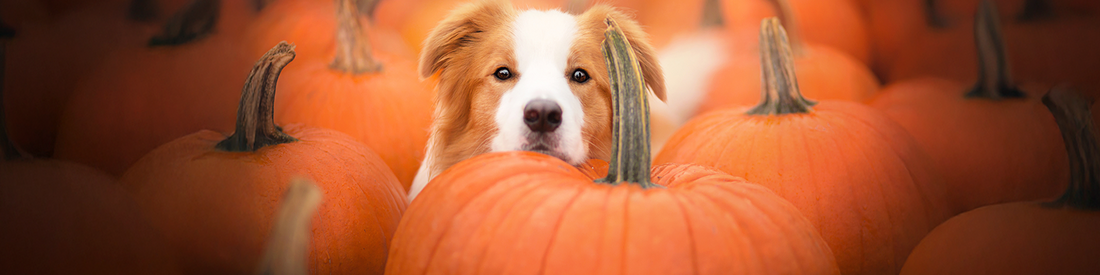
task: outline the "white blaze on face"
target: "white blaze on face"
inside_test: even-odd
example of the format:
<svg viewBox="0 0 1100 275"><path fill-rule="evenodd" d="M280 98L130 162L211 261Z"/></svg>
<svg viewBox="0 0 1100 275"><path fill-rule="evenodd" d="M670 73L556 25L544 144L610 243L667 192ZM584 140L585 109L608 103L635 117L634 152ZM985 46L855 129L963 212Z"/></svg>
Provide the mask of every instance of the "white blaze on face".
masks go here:
<svg viewBox="0 0 1100 275"><path fill-rule="evenodd" d="M556 143L551 145L550 150L572 164L578 164L587 159L587 145L582 136L584 120L583 108L580 101L570 89L568 66L571 50L577 31L576 19L571 15L558 11L540 11L533 10L520 13L513 24L514 54L517 63L515 68L511 68L518 78L516 85L502 96L495 117L499 132L493 139L491 145L492 152L522 150L524 145L528 143L528 136L531 132L523 120L525 106L532 100L545 99L556 102L562 109L562 123L551 135L556 135Z"/></svg>

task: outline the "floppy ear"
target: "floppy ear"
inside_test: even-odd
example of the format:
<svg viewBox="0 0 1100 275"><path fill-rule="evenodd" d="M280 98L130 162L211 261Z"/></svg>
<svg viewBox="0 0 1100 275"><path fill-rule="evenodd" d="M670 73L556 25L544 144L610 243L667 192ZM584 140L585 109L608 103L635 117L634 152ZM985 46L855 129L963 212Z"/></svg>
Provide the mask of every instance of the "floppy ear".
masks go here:
<svg viewBox="0 0 1100 275"><path fill-rule="evenodd" d="M433 29L425 41L419 60L419 77L424 78L429 77L445 67L452 59L455 52L461 48L471 46L482 39L481 35L487 28L500 24L500 20L510 17L511 6L509 1L489 0L483 0L458 6L442 21Z"/></svg>
<svg viewBox="0 0 1100 275"><path fill-rule="evenodd" d="M660 66L656 51L649 43L648 35L642 29L638 23L630 16L612 7L603 4L599 4L586 11L583 16L589 17L590 20L598 20L600 23L600 34L606 26L603 22L606 17L610 17L617 22L623 31L634 52L639 62L645 83L655 95L663 101L666 100L666 92L663 72Z"/></svg>

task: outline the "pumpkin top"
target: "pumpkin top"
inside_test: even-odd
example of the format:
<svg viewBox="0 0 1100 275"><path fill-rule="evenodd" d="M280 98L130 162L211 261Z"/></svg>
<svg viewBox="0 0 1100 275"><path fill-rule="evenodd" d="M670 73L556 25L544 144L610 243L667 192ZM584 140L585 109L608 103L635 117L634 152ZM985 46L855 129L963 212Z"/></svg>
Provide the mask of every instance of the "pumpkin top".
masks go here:
<svg viewBox="0 0 1100 275"><path fill-rule="evenodd" d="M762 20L759 42L761 54L762 90L761 102L745 114L752 115L761 115L765 116L774 115L809 113L813 111L811 107L817 103L803 97L800 91L794 69L792 53L786 32L778 18L773 17Z"/></svg>
<svg viewBox="0 0 1100 275"><path fill-rule="evenodd" d="M983 0L977 13L974 28L975 41L978 49L979 66L979 79L973 90L965 95L969 98L982 98L992 100L998 100L1008 98L1021 98L1026 97L1025 93L1015 87L1011 79L1003 35L995 6L988 0Z"/></svg>
<svg viewBox="0 0 1100 275"><path fill-rule="evenodd" d="M203 38L211 34L218 22L221 5L221 0L194 0L188 4L170 18L165 24L161 33L152 37L148 42L149 47L164 46L173 46L186 44Z"/></svg>
<svg viewBox="0 0 1100 275"><path fill-rule="evenodd" d="M1090 109L1093 100L1063 86L1054 88L1050 93L1043 97L1042 101L1051 112L1061 131L1069 158L1071 172L1069 186L1065 193L1057 200L1047 205L1053 207L1070 207L1089 210L1100 210L1100 147L1097 143L1097 132Z"/></svg>
<svg viewBox="0 0 1100 275"><path fill-rule="evenodd" d="M276 213L274 225L256 274L308 274L309 260L309 245L311 221L322 201L322 190L310 180L302 178L295 178L290 184Z"/></svg>
<svg viewBox="0 0 1100 275"><path fill-rule="evenodd" d="M220 150L235 152L252 152L266 146L292 142L298 140L286 134L274 122L274 102L277 80L283 69L295 56L294 46L281 41L257 61L247 79L242 91L235 132L231 136L220 142L215 147Z"/></svg>
<svg viewBox="0 0 1100 275"><path fill-rule="evenodd" d="M336 0L337 29L336 36L336 55L329 68L351 74L376 73L382 71L382 64L373 58L370 38L363 32L360 21L360 9L356 6L362 2L372 6L371 1Z"/></svg>
<svg viewBox="0 0 1100 275"><path fill-rule="evenodd" d="M650 153L649 108L644 81L638 60L621 28L612 18L608 17L605 21L608 27L604 34L606 39L602 42L602 49L609 73L613 107L612 146L612 154L607 178L597 181L614 185L624 183L633 183L645 188L660 187L650 181Z"/></svg>

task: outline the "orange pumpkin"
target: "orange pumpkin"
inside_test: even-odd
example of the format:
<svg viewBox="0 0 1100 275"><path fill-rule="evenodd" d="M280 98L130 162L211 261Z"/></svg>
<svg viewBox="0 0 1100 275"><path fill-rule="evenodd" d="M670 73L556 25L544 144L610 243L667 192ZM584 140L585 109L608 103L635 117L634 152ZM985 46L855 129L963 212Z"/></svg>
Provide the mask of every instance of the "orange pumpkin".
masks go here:
<svg viewBox="0 0 1100 275"><path fill-rule="evenodd" d="M1069 175L1069 168L1057 128L1050 114L1037 98L1037 89L1018 89L1009 76L1003 43L996 38L1001 37L995 12L989 5L980 15L975 35L980 53L979 66L982 74L976 84L955 82L950 80L928 77L899 82L888 86L870 104L904 127L930 155L944 176L948 200L959 209L964 211L991 204L1025 200L1052 198L1058 195L1065 187L1058 184L1045 184L1066 182Z"/></svg>
<svg viewBox="0 0 1100 275"><path fill-rule="evenodd" d="M848 0L833 1L807 0L723 0L721 10L726 19L727 31L739 39L733 42L741 48L755 50L757 34L762 19L775 16L779 17L792 36L791 40L804 40L806 44L810 44L834 48L837 54L844 55L866 66L871 63L871 52L868 29L857 3Z"/></svg>
<svg viewBox="0 0 1100 275"><path fill-rule="evenodd" d="M190 273L249 273L258 265L265 238L270 231L275 209L291 178L301 175L313 178L322 189L327 202L321 205L310 235L310 272L345 274L380 273L384 267L390 239L407 204L404 190L382 161L368 148L339 132L296 125L279 128L273 121L274 92L279 73L294 57L293 47L282 42L257 62L242 92L236 131L229 137L217 132L205 130L177 139L154 150L140 160L119 181L132 193L153 225L166 235L184 267Z"/></svg>
<svg viewBox="0 0 1100 275"><path fill-rule="evenodd" d="M165 45L136 49L120 49L109 55L104 63L85 78L70 97L65 112L61 115L54 157L96 167L114 175L120 175L133 163L154 148L182 136L204 129L232 131L232 120L240 87L237 75L243 74L252 63L250 56L242 53L238 44L240 30L252 6L248 1L226 1L224 7L215 0L198 0L178 13L166 24L165 31L149 39L151 43ZM209 25L210 20L216 21L216 25Z"/></svg>
<svg viewBox="0 0 1100 275"><path fill-rule="evenodd" d="M1058 122L1072 169L1072 175L1068 181L1054 182L1050 179L1043 179L1033 183L1068 186L1061 198L1051 202L1019 202L986 206L954 217L932 231L915 249L900 274L1091 274L1100 268L1100 262L1095 261L1100 255L1100 236L1095 235L1100 229L1100 182L1096 176L1100 171L1100 147L1097 141L1098 133L1089 114L1089 100L1073 92L1059 89L1044 97L1043 101Z"/></svg>
<svg viewBox="0 0 1100 275"><path fill-rule="evenodd" d="M604 50L612 80L616 116L613 154L608 178L595 182L557 158L532 152L509 152L484 154L456 164L434 179L413 202L394 239L386 274L420 274L431 273L532 274L839 274L835 261L824 242L805 218L789 203L762 187L708 168L690 165L667 165L650 170L646 92L637 61L622 33L610 20Z"/></svg>
<svg viewBox="0 0 1100 275"><path fill-rule="evenodd" d="M85 166L63 161L28 158L21 152L8 136L2 96L0 99L0 172L0 236L0 263L5 273L18 274L176 274L178 269L164 240L141 215L134 200L108 175ZM0 61L4 60L3 45L6 41L0 41ZM5 80L4 73L0 70L0 88Z"/></svg>
<svg viewBox="0 0 1100 275"><path fill-rule="evenodd" d="M287 75L280 83L280 93L275 120L280 123L302 123L309 126L333 129L348 134L375 150L393 171L406 188L410 185L419 167L427 142L432 112L432 83L419 81L417 73L415 59L409 52L401 52L405 47L375 47L382 41L400 41L395 35L384 28L368 25L364 33L356 1L338 0L326 3L318 3L313 0L291 0L274 4L270 11L279 11L285 6L324 5L314 9L328 12L328 20L312 21L319 16L281 17L283 29L267 29L266 20L258 20L255 31L271 34L284 32L290 41L307 41L307 45L324 46L297 64L288 68Z"/></svg>
<svg viewBox="0 0 1100 275"><path fill-rule="evenodd" d="M800 76L797 81L809 97L825 100L844 100L861 102L871 98L879 88L879 82L865 64L834 48L806 42L793 33L790 44L794 51L794 61L796 73ZM760 102L761 83L759 79L761 74L761 48L744 46L742 42L733 42L731 46L733 54L727 63L716 72L708 85L706 97L697 108L696 115L732 107L749 106ZM745 39L746 35L742 33L745 27L741 26L728 25L727 30L734 30L737 34L729 36L728 40L759 41L757 38ZM785 14L783 20L794 20L795 16L785 11L779 14Z"/></svg>
<svg viewBox="0 0 1100 275"><path fill-rule="evenodd" d="M739 108L716 111L691 120L675 133L656 158L655 163L690 163L711 166L730 174L766 186L791 202L808 217L831 247L843 274L888 274L897 272L911 249L926 233L955 212L947 207L939 178L927 156L905 130L875 110L857 103L838 101L823 101L816 104L802 97L783 29L775 18L763 21L760 40L763 51L763 101L754 108Z"/></svg>

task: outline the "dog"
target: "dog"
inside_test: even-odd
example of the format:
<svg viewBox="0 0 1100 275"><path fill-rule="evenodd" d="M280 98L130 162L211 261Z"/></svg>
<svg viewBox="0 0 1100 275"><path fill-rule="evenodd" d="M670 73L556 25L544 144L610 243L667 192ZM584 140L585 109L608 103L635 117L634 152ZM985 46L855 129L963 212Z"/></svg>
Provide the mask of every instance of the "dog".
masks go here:
<svg viewBox="0 0 1100 275"><path fill-rule="evenodd" d="M653 96L664 101L665 88L663 76L656 53L638 23L625 13L607 5L596 4L581 14L571 14L556 10L517 10L507 1L488 0L465 4L456 8L432 30L425 42L419 60L419 74L422 79L433 78L437 81L434 118L425 155L409 193L410 200L414 199L430 180L455 163L488 152L513 151L532 151L554 156L575 166L591 159L610 159L612 138L612 102L609 78L601 47L608 17L618 22L638 59L644 80Z"/></svg>

